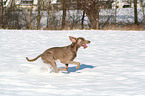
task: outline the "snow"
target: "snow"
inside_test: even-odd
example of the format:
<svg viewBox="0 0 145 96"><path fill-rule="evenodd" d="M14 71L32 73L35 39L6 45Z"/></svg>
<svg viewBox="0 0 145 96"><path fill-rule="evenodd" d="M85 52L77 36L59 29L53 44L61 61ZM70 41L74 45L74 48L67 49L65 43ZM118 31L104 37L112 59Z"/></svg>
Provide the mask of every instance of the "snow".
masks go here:
<svg viewBox="0 0 145 96"><path fill-rule="evenodd" d="M34 3L33 4L37 5L38 1L39 0L34 0Z"/></svg>
<svg viewBox="0 0 145 96"><path fill-rule="evenodd" d="M50 31L34 30L0 30L0 66L0 96L145 96L145 58L145 31L119 31L85 30ZM65 46L71 43L69 40L68 36L83 37L91 41L91 44L89 44L87 49L80 48L78 52L77 58L74 60L81 63L80 69L77 70L75 69L76 65L69 65L69 69L68 72L62 71L57 74L49 69L47 73L44 65L40 59L34 62L30 62L26 61L25 57L33 58L37 56L47 49L53 47L58 46ZM58 67L64 67L64 64L57 62Z"/></svg>
<svg viewBox="0 0 145 96"><path fill-rule="evenodd" d="M56 4L57 2L57 0L51 0L51 4Z"/></svg>
<svg viewBox="0 0 145 96"><path fill-rule="evenodd" d="M10 1L11 0L9 0L7 1L5 6L9 6L8 5Z"/></svg>

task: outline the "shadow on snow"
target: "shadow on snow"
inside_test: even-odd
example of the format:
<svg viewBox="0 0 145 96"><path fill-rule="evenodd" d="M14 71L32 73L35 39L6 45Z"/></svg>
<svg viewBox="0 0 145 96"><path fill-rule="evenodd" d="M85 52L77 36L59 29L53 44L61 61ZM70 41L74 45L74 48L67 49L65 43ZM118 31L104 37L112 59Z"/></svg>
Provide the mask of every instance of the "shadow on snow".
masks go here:
<svg viewBox="0 0 145 96"><path fill-rule="evenodd" d="M76 71L82 70L87 68L91 69L97 66L88 65L84 64L81 64L79 69L76 69L76 66L72 67L68 67L68 69L67 73L75 72L79 73L81 73ZM65 73L67 72L62 72ZM63 68L64 68L64 67L63 66Z"/></svg>

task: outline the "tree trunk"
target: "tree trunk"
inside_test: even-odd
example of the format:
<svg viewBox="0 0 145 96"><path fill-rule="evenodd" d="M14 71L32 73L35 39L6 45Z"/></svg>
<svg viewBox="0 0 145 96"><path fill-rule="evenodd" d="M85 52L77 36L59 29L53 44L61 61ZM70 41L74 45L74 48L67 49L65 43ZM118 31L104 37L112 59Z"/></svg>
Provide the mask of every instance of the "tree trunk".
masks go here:
<svg viewBox="0 0 145 96"><path fill-rule="evenodd" d="M49 10L47 10L47 23L46 28L49 29Z"/></svg>
<svg viewBox="0 0 145 96"><path fill-rule="evenodd" d="M89 1L90 3L87 7L84 2L82 5L84 7L82 8L85 12L90 21L91 25L91 28L94 29L99 29L99 0L96 1L98 2L93 1ZM86 1L86 3L87 3L87 2Z"/></svg>
<svg viewBox="0 0 145 96"><path fill-rule="evenodd" d="M115 24L116 26L117 18L117 0L115 2Z"/></svg>
<svg viewBox="0 0 145 96"><path fill-rule="evenodd" d="M143 29L145 29L145 16L144 11L143 2L144 1L140 0L141 5L143 14Z"/></svg>
<svg viewBox="0 0 145 96"><path fill-rule="evenodd" d="M3 4L3 0L1 0L0 13L0 28L2 28L3 24L3 10L4 12Z"/></svg>
<svg viewBox="0 0 145 96"><path fill-rule="evenodd" d="M40 28L40 17L41 19L40 14L40 7L41 9L40 4L40 0L38 0L38 9L37 22L37 30L41 29Z"/></svg>
<svg viewBox="0 0 145 96"><path fill-rule="evenodd" d="M11 7L15 7L15 0L12 0L11 3Z"/></svg>
<svg viewBox="0 0 145 96"><path fill-rule="evenodd" d="M99 29L99 9L95 10L92 10L86 11L86 14L89 19L91 24L91 28L94 29Z"/></svg>
<svg viewBox="0 0 145 96"><path fill-rule="evenodd" d="M46 3L48 4L45 6L47 9L47 22L46 29L49 30L49 22L50 10L52 10L51 2L50 1ZM47 7L47 5L48 5L48 6Z"/></svg>
<svg viewBox="0 0 145 96"><path fill-rule="evenodd" d="M32 24L31 26L32 21L32 17L33 7L33 1L32 4L30 11L29 24L29 29L32 29Z"/></svg>
<svg viewBox="0 0 145 96"><path fill-rule="evenodd" d="M134 0L134 19L136 25L138 23L137 12L137 0Z"/></svg>
<svg viewBox="0 0 145 96"><path fill-rule="evenodd" d="M96 10L97 14L96 12L97 16L96 18L98 19L96 19L97 21L97 29L99 29L99 10L100 12L99 8L100 4L99 5L99 0L97 0L97 6L94 7L98 10Z"/></svg>
<svg viewBox="0 0 145 96"><path fill-rule="evenodd" d="M65 29L65 25L66 13L66 0L63 0L63 10L62 23L62 29Z"/></svg>
<svg viewBox="0 0 145 96"><path fill-rule="evenodd" d="M82 22L81 24L82 28L83 30L84 28L84 20L85 12L83 10Z"/></svg>
<svg viewBox="0 0 145 96"><path fill-rule="evenodd" d="M94 16L95 14L90 12L88 13L86 13L86 14L89 19L91 24L91 28L93 29L97 29L97 25L98 21L95 19L98 19Z"/></svg>

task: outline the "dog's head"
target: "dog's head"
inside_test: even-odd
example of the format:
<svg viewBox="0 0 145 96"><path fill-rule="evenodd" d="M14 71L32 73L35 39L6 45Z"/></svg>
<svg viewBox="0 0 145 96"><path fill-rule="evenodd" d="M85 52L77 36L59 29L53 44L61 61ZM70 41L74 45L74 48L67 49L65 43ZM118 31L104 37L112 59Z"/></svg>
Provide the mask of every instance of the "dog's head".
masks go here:
<svg viewBox="0 0 145 96"><path fill-rule="evenodd" d="M83 46L85 50L86 47L87 49L87 44L88 44L92 41L86 40L82 37L77 38L70 36L69 35L70 40L74 43L76 43L79 47Z"/></svg>

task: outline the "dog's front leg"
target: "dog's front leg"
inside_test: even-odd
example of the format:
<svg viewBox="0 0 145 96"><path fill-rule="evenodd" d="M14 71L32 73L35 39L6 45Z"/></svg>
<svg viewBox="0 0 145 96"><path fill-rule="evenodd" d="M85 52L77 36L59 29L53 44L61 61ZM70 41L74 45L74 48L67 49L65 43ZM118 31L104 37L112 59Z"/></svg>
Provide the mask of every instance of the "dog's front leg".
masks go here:
<svg viewBox="0 0 145 96"><path fill-rule="evenodd" d="M59 68L59 70L67 71L68 69L68 64L65 64L65 68Z"/></svg>
<svg viewBox="0 0 145 96"><path fill-rule="evenodd" d="M71 61L70 60L69 64L76 64L77 65L76 69L79 69L80 65L80 63L79 62Z"/></svg>

